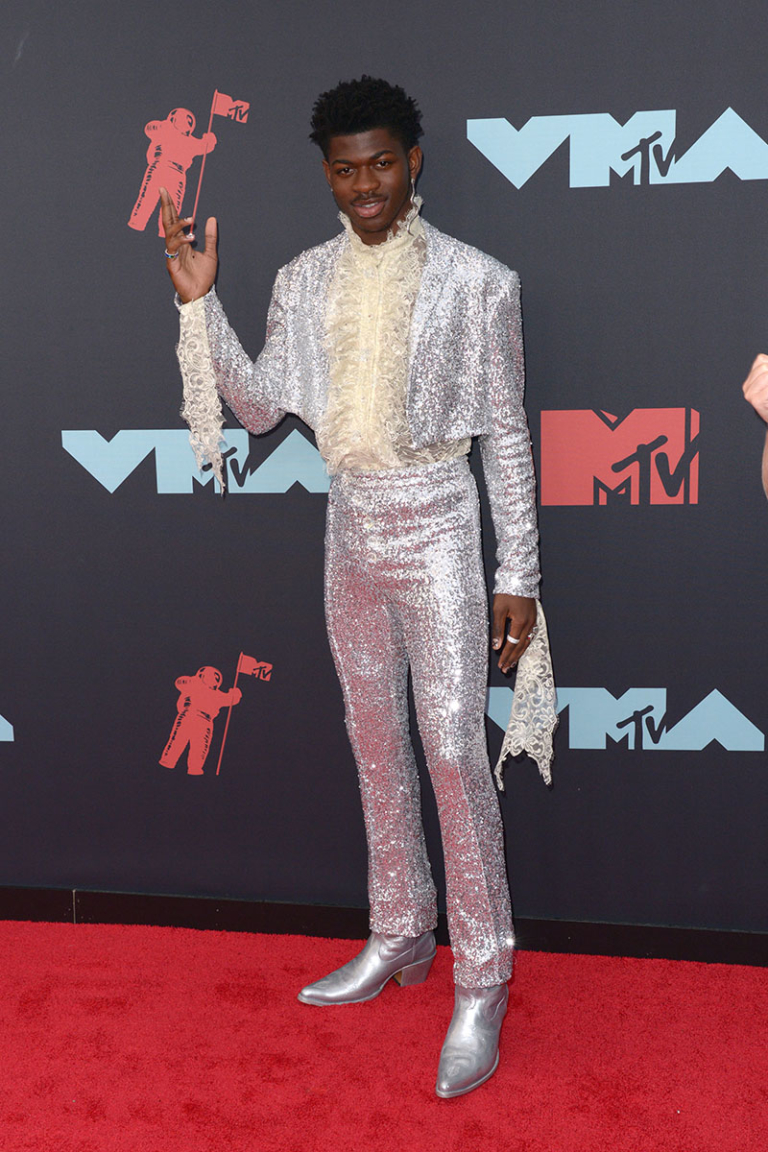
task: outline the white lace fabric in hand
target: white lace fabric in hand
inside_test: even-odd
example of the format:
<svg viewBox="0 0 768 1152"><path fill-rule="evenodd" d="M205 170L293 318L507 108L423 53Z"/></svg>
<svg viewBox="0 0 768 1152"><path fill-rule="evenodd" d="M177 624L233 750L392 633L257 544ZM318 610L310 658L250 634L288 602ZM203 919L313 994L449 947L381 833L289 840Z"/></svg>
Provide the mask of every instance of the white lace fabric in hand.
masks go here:
<svg viewBox="0 0 768 1152"><path fill-rule="evenodd" d="M209 463L223 493L225 489L224 470L221 446L224 441L222 434L224 419L219 395L217 391L206 328L204 299L200 298L180 308L180 338L177 351L183 382L183 403L180 414L190 427L190 442L199 468L202 472L203 465Z"/></svg>
<svg viewBox="0 0 768 1152"><path fill-rule="evenodd" d="M504 791L503 776L503 763L508 755L515 756L525 752L536 762L545 783L551 784L551 765L553 758L553 738L558 722L556 706L556 695L546 621L541 604L537 600L537 622L532 641L518 662L513 702L508 725L494 773L500 791Z"/></svg>

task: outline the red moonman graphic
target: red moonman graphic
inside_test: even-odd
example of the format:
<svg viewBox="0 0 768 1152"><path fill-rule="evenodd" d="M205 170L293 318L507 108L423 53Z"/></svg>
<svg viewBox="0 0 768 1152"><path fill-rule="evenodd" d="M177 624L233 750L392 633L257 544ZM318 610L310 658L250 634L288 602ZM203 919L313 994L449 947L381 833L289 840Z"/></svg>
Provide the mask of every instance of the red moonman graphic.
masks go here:
<svg viewBox="0 0 768 1152"><path fill-rule="evenodd" d="M155 208L159 206L159 189L165 186L180 216L186 187L186 174L197 155L203 157L192 216L196 216L201 186L207 155L215 148L217 140L211 129L214 114L239 122L247 123L250 106L248 102L234 101L227 95L214 90L207 132L200 138L194 138L195 116L186 108L173 109L166 120L149 122L145 127L145 134L151 139L147 154L147 167L139 195L128 222L129 226L137 230L144 230ZM161 216L158 207L158 235L164 237Z"/></svg>
<svg viewBox="0 0 768 1152"><path fill-rule="evenodd" d="M636 505L693 504L698 502L699 452L699 414L694 408L634 408L624 418L599 410L551 410L541 412L541 505L605 505L618 502Z"/></svg>
<svg viewBox="0 0 768 1152"><path fill-rule="evenodd" d="M177 704L177 716L168 741L159 761L165 767L174 768L187 745L189 749L187 761L189 774L201 776L210 747L215 719L222 707L232 707L240 702L243 693L236 687L224 692L220 689L221 673L213 667L204 666L193 676L181 676L174 683L180 694Z"/></svg>
<svg viewBox="0 0 768 1152"><path fill-rule="evenodd" d="M147 156L147 167L139 194L128 223L131 228L143 231L159 202L159 188L166 188L177 210L181 214L186 184L186 173L195 158L214 149L217 141L215 135L209 131L201 139L192 135L196 123L193 114L185 108L177 108L170 112L167 119L160 121L149 121L144 130L150 141ZM158 235L165 236L161 218L158 213Z"/></svg>

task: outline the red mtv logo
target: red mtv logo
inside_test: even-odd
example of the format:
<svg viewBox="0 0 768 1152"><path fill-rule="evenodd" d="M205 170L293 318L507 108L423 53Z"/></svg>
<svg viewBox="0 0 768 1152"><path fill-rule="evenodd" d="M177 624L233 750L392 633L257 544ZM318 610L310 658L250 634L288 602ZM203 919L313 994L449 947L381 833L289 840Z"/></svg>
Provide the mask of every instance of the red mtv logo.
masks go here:
<svg viewBox="0 0 768 1152"><path fill-rule="evenodd" d="M555 410L541 412L541 505L604 505L617 502L632 504L692 504L698 502L698 449L699 413L691 408L637 408L622 418L600 410Z"/></svg>

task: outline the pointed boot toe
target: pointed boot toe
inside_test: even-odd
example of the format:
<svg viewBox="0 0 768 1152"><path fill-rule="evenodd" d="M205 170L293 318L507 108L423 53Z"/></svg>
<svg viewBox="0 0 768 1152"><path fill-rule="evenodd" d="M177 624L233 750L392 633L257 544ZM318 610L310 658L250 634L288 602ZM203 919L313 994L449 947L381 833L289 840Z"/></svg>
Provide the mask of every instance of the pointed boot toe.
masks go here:
<svg viewBox="0 0 768 1152"><path fill-rule="evenodd" d="M507 1005L508 991L506 983L488 988L463 988L457 985L454 1012L441 1053L435 1092L439 1097L449 1099L468 1093L488 1080L496 1070L499 1060L499 1036Z"/></svg>
<svg viewBox="0 0 768 1152"><path fill-rule="evenodd" d="M389 935L373 932L362 951L348 963L320 980L304 987L298 995L300 1002L318 1006L327 1006L365 1002L378 996L388 981L393 978L403 986L421 983L426 979L435 955L436 948L433 933L429 931L416 938Z"/></svg>
<svg viewBox="0 0 768 1152"><path fill-rule="evenodd" d="M491 1077L498 1067L499 1055L497 1048L489 1068L486 1061L479 1061L473 1056L456 1054L441 1061L436 1087L436 1093L440 1098L448 1099L465 1094L478 1087Z"/></svg>

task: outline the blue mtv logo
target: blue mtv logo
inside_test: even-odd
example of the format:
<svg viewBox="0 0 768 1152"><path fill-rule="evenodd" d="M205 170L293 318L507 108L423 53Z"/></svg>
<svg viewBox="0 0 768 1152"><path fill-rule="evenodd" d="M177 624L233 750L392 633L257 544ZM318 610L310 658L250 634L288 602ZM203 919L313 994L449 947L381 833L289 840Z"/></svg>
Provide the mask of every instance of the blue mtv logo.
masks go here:
<svg viewBox="0 0 768 1152"><path fill-rule="evenodd" d="M667 690L663 688L631 688L617 699L606 688L560 688L557 693L557 709L559 714L568 709L569 748L605 750L608 739L634 750L700 751L713 742L719 743L723 749L736 752L764 752L765 735L719 691L715 689L673 726L667 726ZM504 687L493 687L489 690L486 711L490 719L504 730L508 722L514 690Z"/></svg>
<svg viewBox="0 0 768 1152"><path fill-rule="evenodd" d="M607 113L570 114L532 117L518 130L504 118L471 119L467 121L467 139L517 188L521 188L567 140L570 148L570 188L609 187L612 172L638 185L650 185L713 182L728 168L741 180L768 179L768 144L731 108L727 108L688 150L679 155L676 143L676 110L638 111L624 125Z"/></svg>
<svg viewBox="0 0 768 1152"><path fill-rule="evenodd" d="M14 731L12 725L0 714L0 742L10 742L14 741Z"/></svg>
<svg viewBox="0 0 768 1152"><path fill-rule="evenodd" d="M153 455L158 494L191 494L196 488L211 484L218 490L219 486L209 467L199 472L186 429L132 429L119 431L109 440L94 430L62 431L62 445L108 492L113 493L149 455ZM297 429L293 429L260 464L251 463L248 433L243 429L233 429L226 432L226 447L223 454L227 477L227 489L231 494L285 493L297 482L310 492L328 492L329 477L317 449Z"/></svg>

